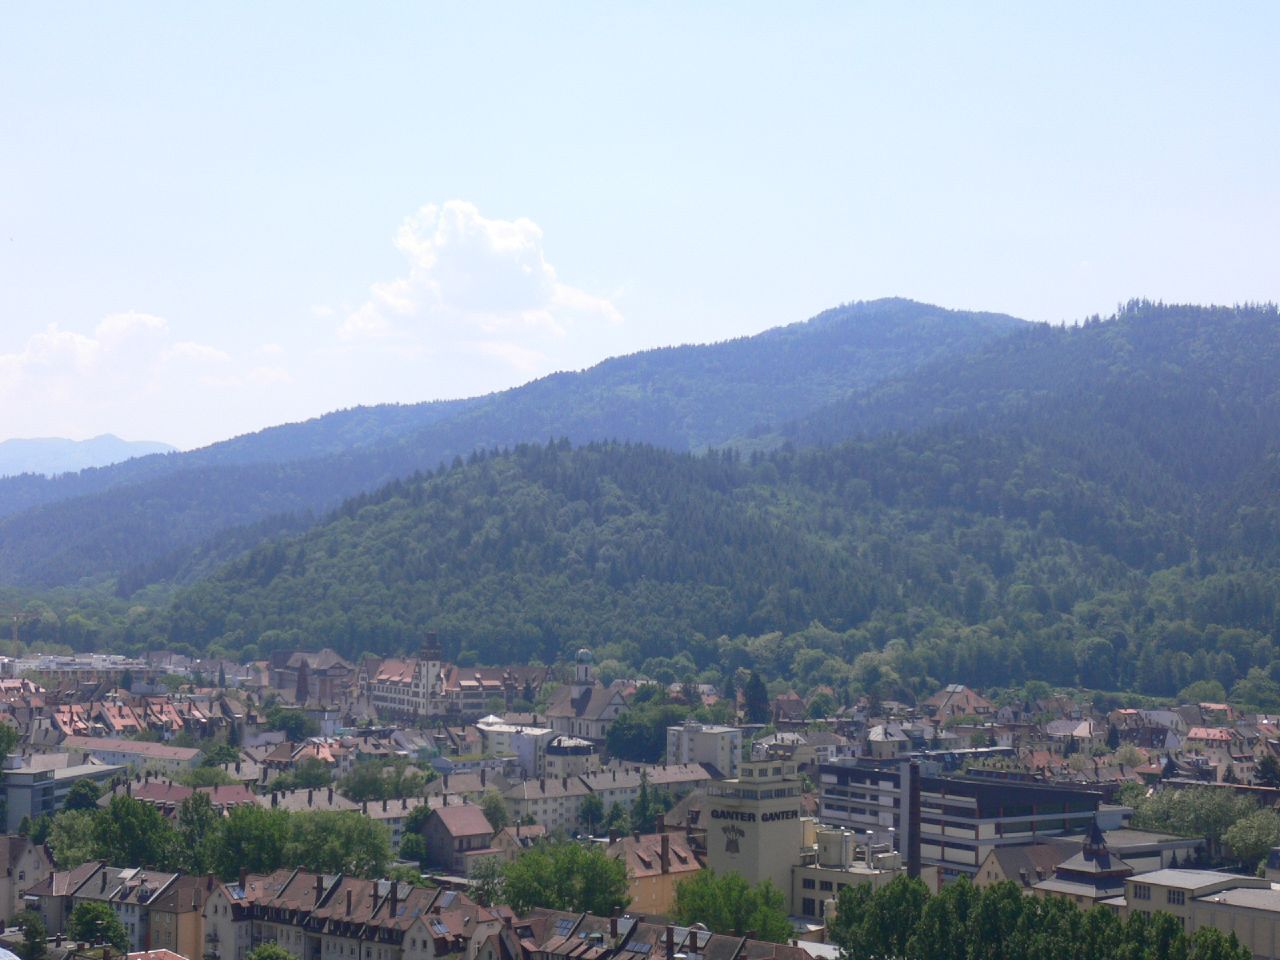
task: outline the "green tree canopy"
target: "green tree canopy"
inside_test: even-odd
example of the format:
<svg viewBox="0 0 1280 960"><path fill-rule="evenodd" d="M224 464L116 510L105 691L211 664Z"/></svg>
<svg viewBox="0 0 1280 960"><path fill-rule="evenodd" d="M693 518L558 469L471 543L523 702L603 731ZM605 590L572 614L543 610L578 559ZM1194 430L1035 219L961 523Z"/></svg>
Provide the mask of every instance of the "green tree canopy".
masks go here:
<svg viewBox="0 0 1280 960"><path fill-rule="evenodd" d="M274 942L266 942L250 950L246 955L246 960L296 960L288 950Z"/></svg>
<svg viewBox="0 0 1280 960"><path fill-rule="evenodd" d="M384 876L391 859L390 836L385 826L355 811L305 811L290 815L283 863L296 864L305 869L322 873L344 873L369 878Z"/></svg>
<svg viewBox="0 0 1280 960"><path fill-rule="evenodd" d="M586 846L571 842L541 844L523 852L503 870L503 888L506 901L516 913L522 915L535 907L590 913L606 916L626 907L630 900L625 865L622 861L608 856L599 846Z"/></svg>
<svg viewBox="0 0 1280 960"><path fill-rule="evenodd" d="M102 792L100 785L91 779L82 779L74 783L68 792L62 808L69 811L82 810L96 811L98 809L97 802Z"/></svg>
<svg viewBox="0 0 1280 960"><path fill-rule="evenodd" d="M120 793L95 815L92 834L94 858L105 860L114 865L164 867L173 862L177 844L174 830L156 807Z"/></svg>
<svg viewBox="0 0 1280 960"><path fill-rule="evenodd" d="M771 716L771 707L768 692L763 681L757 672L752 671L744 688L744 716L748 723L768 723Z"/></svg>
<svg viewBox="0 0 1280 960"><path fill-rule="evenodd" d="M1236 795L1231 790L1205 787L1167 788L1159 790L1149 797L1132 792L1124 794L1134 805L1133 827L1141 829L1168 832L1187 837L1205 837L1212 848L1218 847L1232 824L1251 815L1257 808L1253 800Z"/></svg>
<svg viewBox="0 0 1280 960"><path fill-rule="evenodd" d="M751 930L758 939L787 943L793 934L784 895L768 881L752 886L738 874L730 873L717 874L707 868L677 883L674 914L681 924L702 923L714 932L742 937Z"/></svg>
<svg viewBox="0 0 1280 960"><path fill-rule="evenodd" d="M481 808L491 827L496 831L506 827L510 822L510 815L505 800L497 790L489 789L484 794L481 800Z"/></svg>
<svg viewBox="0 0 1280 960"><path fill-rule="evenodd" d="M94 834L97 809L94 810L63 810L54 817L48 840L56 864L63 869L68 869L95 858Z"/></svg>
<svg viewBox="0 0 1280 960"><path fill-rule="evenodd" d="M1223 834L1223 843L1229 853L1248 869L1252 870L1257 867L1273 847L1280 845L1280 813L1271 808L1256 810L1231 824Z"/></svg>
<svg viewBox="0 0 1280 960"><path fill-rule="evenodd" d="M215 842L211 844L211 865L214 872L224 880L234 880L241 869L256 873L270 872L285 862L285 849L288 837L290 815L284 810L262 807L254 803L233 807L221 822Z"/></svg>
<svg viewBox="0 0 1280 960"><path fill-rule="evenodd" d="M28 909L19 914L15 920L15 925L22 930L23 938L18 952L23 960L44 960L48 953L47 946L47 931L42 917L35 911Z"/></svg>
<svg viewBox="0 0 1280 960"><path fill-rule="evenodd" d="M107 944L122 952L129 948L128 934L116 913L109 905L101 901L81 901L72 911L67 922L67 931L73 939L91 944Z"/></svg>

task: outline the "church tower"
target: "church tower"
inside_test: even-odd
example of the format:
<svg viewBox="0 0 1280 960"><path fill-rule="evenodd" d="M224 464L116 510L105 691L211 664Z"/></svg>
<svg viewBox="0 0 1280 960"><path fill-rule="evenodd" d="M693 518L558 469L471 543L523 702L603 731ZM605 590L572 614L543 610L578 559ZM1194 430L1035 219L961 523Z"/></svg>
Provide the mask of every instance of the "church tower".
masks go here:
<svg viewBox="0 0 1280 960"><path fill-rule="evenodd" d="M593 653L588 649L583 648L578 650L575 656L575 673L572 691L572 697L575 701L580 697L589 693L594 685Z"/></svg>

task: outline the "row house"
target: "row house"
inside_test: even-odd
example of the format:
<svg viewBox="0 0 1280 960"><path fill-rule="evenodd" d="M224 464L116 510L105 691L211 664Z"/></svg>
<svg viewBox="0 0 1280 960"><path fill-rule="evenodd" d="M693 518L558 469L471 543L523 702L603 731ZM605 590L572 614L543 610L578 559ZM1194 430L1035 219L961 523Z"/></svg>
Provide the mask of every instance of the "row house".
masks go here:
<svg viewBox="0 0 1280 960"><path fill-rule="evenodd" d="M47 845L34 843L25 836L7 835L0 839L0 917L0 922L7 924L27 907L22 895L31 887L44 881L54 873L54 866L50 850Z"/></svg>
<svg viewBox="0 0 1280 960"><path fill-rule="evenodd" d="M53 728L66 736L92 736L130 738L146 734L158 735L164 741L184 732L199 738L209 737L226 725L219 711L209 709L190 700L175 699L165 696L121 698L57 704L48 709L48 717Z"/></svg>
<svg viewBox="0 0 1280 960"><path fill-rule="evenodd" d="M94 902L105 904L116 914L127 933L131 951L149 950L156 944L153 932L154 909L179 880L179 874L136 868L123 869L95 860L68 871L54 872L27 889L24 900L39 913L51 934L65 931L66 922L77 905ZM170 948L181 940L188 945L200 942L202 934L194 915L185 917L185 923L179 921L178 914L199 915L199 908L190 906L193 901L204 902L189 890L186 898L164 900L163 945Z"/></svg>
<svg viewBox="0 0 1280 960"><path fill-rule="evenodd" d="M116 783L98 800L99 806L105 807L115 795L126 795L157 808L165 816L171 818L176 816L183 801L197 793L208 797L215 812L224 813L237 806L255 804L259 798L242 784L192 788L166 779L145 777L135 778Z"/></svg>
<svg viewBox="0 0 1280 960"><path fill-rule="evenodd" d="M588 795L598 795L606 812L616 804L627 810L636 800L646 782L650 791L665 792L678 799L697 789L706 787L714 779L707 768L699 764L669 764L663 765L614 767L574 777L528 779L518 782L503 794L513 819L528 819L551 830L561 829L572 833L578 829L582 804Z"/></svg>
<svg viewBox="0 0 1280 960"><path fill-rule="evenodd" d="M456 801L443 795L357 802L350 800L329 788L301 788L289 791L279 791L253 796L250 801L265 807L293 812L351 812L358 813L386 827L393 852L397 854L404 837L406 824L411 814L421 806L440 807Z"/></svg>
<svg viewBox="0 0 1280 960"><path fill-rule="evenodd" d="M744 937L711 933L704 928L652 923L636 916L602 917L536 908L527 917L514 919L511 926L520 947L515 960L673 960L679 956L693 960L813 960L803 947L754 940ZM482 954L481 960L496 960L500 953L495 949L490 957Z"/></svg>
<svg viewBox="0 0 1280 960"><path fill-rule="evenodd" d="M298 743L283 741L263 752L257 761L269 771L281 772L294 769L308 759L319 760L336 778L345 775L360 761L374 759L387 759L401 755L401 751L390 741L375 737L362 736L358 737L313 737Z"/></svg>
<svg viewBox="0 0 1280 960"><path fill-rule="evenodd" d="M268 875L247 875L235 884L218 884L205 905L206 947L202 960L244 960L248 951L263 943L275 943L299 960L428 960L448 956L464 960L475 960L479 944L500 931L503 924L497 915L456 892L423 888L400 882L366 880L344 876L324 876L299 870L280 870Z"/></svg>

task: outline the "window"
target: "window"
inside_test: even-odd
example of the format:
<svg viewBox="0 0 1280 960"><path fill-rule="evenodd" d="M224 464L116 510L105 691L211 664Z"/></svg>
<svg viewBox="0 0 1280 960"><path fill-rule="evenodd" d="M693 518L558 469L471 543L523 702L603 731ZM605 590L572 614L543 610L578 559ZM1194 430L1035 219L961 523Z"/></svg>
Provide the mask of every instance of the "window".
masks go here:
<svg viewBox="0 0 1280 960"><path fill-rule="evenodd" d="M817 916L815 900L812 898L802 898L802 913L807 916Z"/></svg>
<svg viewBox="0 0 1280 960"><path fill-rule="evenodd" d="M1151 893L1151 889L1149 885L1141 884L1135 884L1133 887L1133 896L1135 900L1141 900L1145 901L1150 900Z"/></svg>
<svg viewBox="0 0 1280 960"><path fill-rule="evenodd" d="M1185 905L1185 891L1181 890L1168 890L1166 899L1168 904L1173 905Z"/></svg>
<svg viewBox="0 0 1280 960"><path fill-rule="evenodd" d="M815 881L811 878L804 878L802 881L802 888L808 890L813 890L815 887Z"/></svg>
<svg viewBox="0 0 1280 960"><path fill-rule="evenodd" d="M830 881L821 881L818 888L822 891L833 891L833 883Z"/></svg>

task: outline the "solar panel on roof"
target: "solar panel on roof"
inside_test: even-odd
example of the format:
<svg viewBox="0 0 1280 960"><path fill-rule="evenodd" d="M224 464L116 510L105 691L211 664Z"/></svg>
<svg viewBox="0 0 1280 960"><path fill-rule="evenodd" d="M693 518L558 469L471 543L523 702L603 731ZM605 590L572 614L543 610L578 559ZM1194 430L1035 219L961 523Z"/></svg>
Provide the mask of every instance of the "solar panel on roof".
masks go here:
<svg viewBox="0 0 1280 960"><path fill-rule="evenodd" d="M642 955L647 955L650 951L652 947L652 944L646 943L638 943L629 945L627 949L631 952Z"/></svg>
<svg viewBox="0 0 1280 960"><path fill-rule="evenodd" d="M571 932L576 922L576 918L562 918L556 921L556 931L558 936L568 936Z"/></svg>

